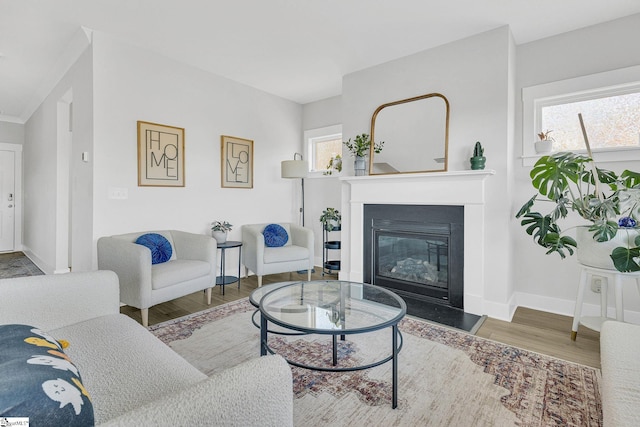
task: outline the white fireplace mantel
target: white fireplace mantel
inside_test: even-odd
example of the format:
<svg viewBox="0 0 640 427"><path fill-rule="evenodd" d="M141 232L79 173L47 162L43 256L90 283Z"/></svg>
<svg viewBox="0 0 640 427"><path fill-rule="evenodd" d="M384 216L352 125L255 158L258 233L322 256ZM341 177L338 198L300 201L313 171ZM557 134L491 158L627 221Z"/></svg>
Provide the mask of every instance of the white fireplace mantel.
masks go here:
<svg viewBox="0 0 640 427"><path fill-rule="evenodd" d="M342 184L342 243L340 280L363 281L363 216L365 204L399 204L464 206L464 311L479 315L484 314L484 301L485 287L484 272L485 234L484 229L485 179L496 172L492 170L470 170L430 173L340 177Z"/></svg>

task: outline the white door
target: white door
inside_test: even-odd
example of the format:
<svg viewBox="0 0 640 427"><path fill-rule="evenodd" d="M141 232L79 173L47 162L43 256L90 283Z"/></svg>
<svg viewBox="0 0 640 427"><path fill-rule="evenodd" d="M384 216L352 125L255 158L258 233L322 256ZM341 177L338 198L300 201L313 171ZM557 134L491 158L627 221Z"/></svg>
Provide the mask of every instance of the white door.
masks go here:
<svg viewBox="0 0 640 427"><path fill-rule="evenodd" d="M15 153L11 151L0 151L0 252L13 251L15 248L15 163Z"/></svg>

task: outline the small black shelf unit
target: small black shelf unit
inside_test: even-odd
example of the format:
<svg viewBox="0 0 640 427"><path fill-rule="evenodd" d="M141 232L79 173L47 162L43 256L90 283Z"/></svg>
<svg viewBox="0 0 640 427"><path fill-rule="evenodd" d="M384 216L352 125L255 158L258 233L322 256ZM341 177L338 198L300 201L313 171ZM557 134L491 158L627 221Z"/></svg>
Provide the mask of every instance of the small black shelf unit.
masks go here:
<svg viewBox="0 0 640 427"><path fill-rule="evenodd" d="M340 270L341 262L339 258L339 252L335 253L341 249L341 240L334 240L332 234L341 231L341 226L333 227L331 231L327 230L326 226L323 226L323 274L337 275Z"/></svg>

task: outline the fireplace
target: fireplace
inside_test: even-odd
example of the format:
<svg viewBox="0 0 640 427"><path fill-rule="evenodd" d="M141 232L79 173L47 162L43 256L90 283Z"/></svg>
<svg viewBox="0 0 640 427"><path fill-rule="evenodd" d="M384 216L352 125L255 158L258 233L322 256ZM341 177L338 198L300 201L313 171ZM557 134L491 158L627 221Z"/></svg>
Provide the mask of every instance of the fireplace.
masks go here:
<svg viewBox="0 0 640 427"><path fill-rule="evenodd" d="M496 276L491 272L486 271L486 254L491 252L492 245L487 242L485 222L487 215L485 203L486 195L485 181L496 172L489 170L460 170L455 171L432 173L399 174L358 177L349 176L341 177L342 209L342 242L340 279L345 280L365 282L370 281L370 269L365 268L364 242L366 232L364 225L364 206L374 204L394 206L402 205L421 206L451 206L461 208L464 213L464 238L463 295L464 312L479 315L487 314L500 319L510 320L510 304L501 302L497 302L488 297L499 286L495 279L489 284L486 279L487 275ZM442 304L430 304L448 310L453 308ZM365 281L365 273L369 278Z"/></svg>
<svg viewBox="0 0 640 427"><path fill-rule="evenodd" d="M364 281L394 291L407 300L409 307L419 305L421 301L433 302L462 309L464 296L463 274L464 270L464 206L378 204L364 204L363 231Z"/></svg>

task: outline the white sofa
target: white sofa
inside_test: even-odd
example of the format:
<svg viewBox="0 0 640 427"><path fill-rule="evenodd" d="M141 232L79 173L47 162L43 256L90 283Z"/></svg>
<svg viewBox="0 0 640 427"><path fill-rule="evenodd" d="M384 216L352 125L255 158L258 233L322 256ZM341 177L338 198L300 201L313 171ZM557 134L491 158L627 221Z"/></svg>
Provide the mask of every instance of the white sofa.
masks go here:
<svg viewBox="0 0 640 427"><path fill-rule="evenodd" d="M207 304L211 303L211 289L215 286L217 245L215 240L209 236L173 230L162 230L131 233L98 238L97 250L98 254L98 269L115 271L119 279L121 303L141 309L142 324L148 327L148 310L151 306L206 289L207 295ZM172 255L169 261L153 265L150 249L135 243L136 239L147 233L162 234L172 245Z"/></svg>
<svg viewBox="0 0 640 427"><path fill-rule="evenodd" d="M293 402L291 369L280 356L261 357L208 378L135 321L119 313L118 279L111 271L91 272L0 280L0 324L25 324L34 326L48 333L55 339L68 341L70 345L64 350L79 370L84 384L91 396L96 425L165 425L284 426L293 424ZM212 346L225 344L212 342Z"/></svg>
<svg viewBox="0 0 640 427"><path fill-rule="evenodd" d="M635 427L640 426L640 325L631 324L615 321L605 321L602 326L600 337L602 382L601 387L604 427Z"/></svg>
<svg viewBox="0 0 640 427"><path fill-rule="evenodd" d="M311 274L314 267L314 236L312 230L293 223L277 223L287 231L288 239L285 245L280 247L266 247L263 232L268 224L264 224L248 224L242 226L243 256L243 263L247 269L255 273L258 280L258 286L262 286L262 279L263 275L306 270L309 282L311 279Z"/></svg>

